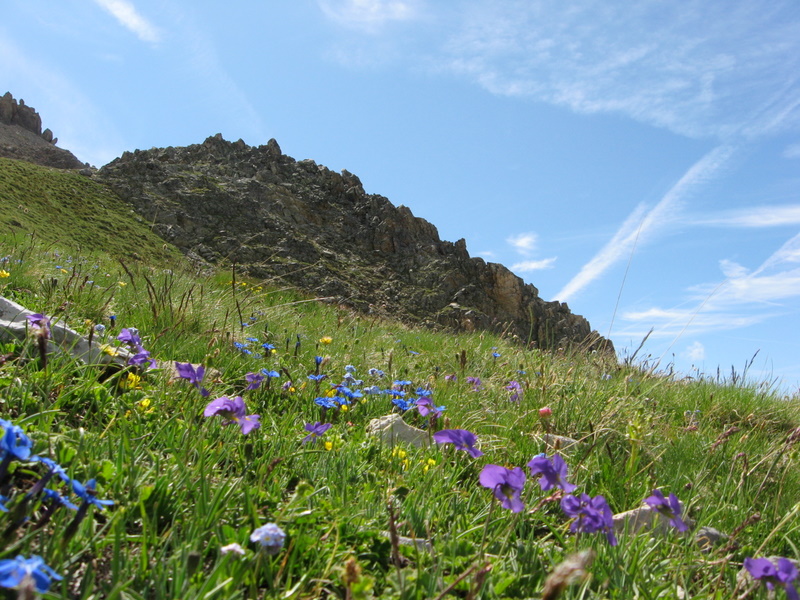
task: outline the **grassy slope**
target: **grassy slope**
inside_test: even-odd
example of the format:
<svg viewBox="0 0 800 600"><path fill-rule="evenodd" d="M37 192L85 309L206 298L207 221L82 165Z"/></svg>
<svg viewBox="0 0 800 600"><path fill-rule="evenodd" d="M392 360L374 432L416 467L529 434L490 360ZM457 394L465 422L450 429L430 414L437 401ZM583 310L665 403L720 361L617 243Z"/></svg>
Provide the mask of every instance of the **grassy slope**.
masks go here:
<svg viewBox="0 0 800 600"><path fill-rule="evenodd" d="M460 598L477 589L476 575L489 563L492 568L478 596L487 599L539 597L547 574L571 552L592 548L596 553L589 580L564 592L566 598L674 597L680 587L692 598L732 598L742 558L776 554L798 558L799 441L790 435L800 424L798 402L778 399L755 387L672 381L590 356L525 351L506 340L486 334L445 335L351 313L248 281L233 285L227 272L201 278L136 262L126 273L109 257L75 255L67 271L108 275L100 286L73 275L44 277L65 263L50 245L34 242L22 249L15 240L0 235L0 253L11 276L0 280L0 290L35 310L57 315L87 333L86 318L98 322L115 313L120 327L137 326L147 348L158 361L193 361L212 369L204 381L212 396L204 398L185 381L170 381L163 371L152 371L131 387L120 385L125 374L101 381L101 370L55 358L44 372L35 361L11 360L0 366L0 416L20 424L34 440L34 452L57 459L79 481L97 477L100 498L112 498L116 505L102 512L95 507L70 540L63 539L73 514L63 508L40 533L32 526L42 511L37 502L29 507L31 521L6 537L2 557L37 554L66 578L53 589L66 596L131 598L346 597L346 564L355 561L380 598L437 598L451 584ZM527 509L518 515L500 507L477 481L484 464L524 467L534 454L548 450L540 437L546 430L581 440L579 447L564 454L579 492L604 495L615 513L637 507L655 486L679 495L696 525L712 525L736 537L704 555L689 537L625 536L612 548L602 535L570 536L568 519L530 477L522 496ZM369 396L344 410L323 414L313 400L341 381L347 364L355 367L357 377L385 388L400 378L432 389L435 404L447 406L439 426L475 431L485 455L476 459L449 447L386 447L365 436L367 422L394 409L387 395ZM86 215L99 209L88 200L103 197L92 182L33 169L40 187L52 178L62 191L40 188L38 206L55 215L72 188L81 191ZM236 426L220 427L221 418L202 418L204 404L220 395L243 396L250 412L261 414L262 427L244 438ZM253 529L272 520L288 533L285 549L275 556L264 556L248 538ZM392 502L400 535L431 540L433 553L401 546L405 567L393 566L388 501ZM21 465L2 490L11 508L21 506L22 492L41 476L40 464ZM245 374L264 368L282 373L269 389L246 390ZM305 425L321 419L332 422L332 428L315 445L301 445ZM315 371L315 356L325 356L321 369L329 378L318 386L306 378ZM241 559L220 552L231 541L248 549ZM513 379L522 385L522 398L512 403L506 386ZM425 420L413 408L403 416L407 422L424 426ZM64 230L40 213L41 229ZM119 237L120 252L136 245L131 238ZM384 380L368 376L370 367L387 371ZM542 422L538 409L550 406L553 417ZM233 343L244 343L261 357L241 352ZM477 390L465 380L469 376L482 378ZM262 342L274 344L275 353L263 353ZM0 514L0 532L11 521ZM280 389L291 375L293 390Z"/></svg>
<svg viewBox="0 0 800 600"><path fill-rule="evenodd" d="M43 244L72 249L81 254L94 253L108 254L120 258L137 258L162 264L179 261L181 255L157 236L109 189L76 172L43 167L22 161L0 158L0 227L6 232L35 236Z"/></svg>

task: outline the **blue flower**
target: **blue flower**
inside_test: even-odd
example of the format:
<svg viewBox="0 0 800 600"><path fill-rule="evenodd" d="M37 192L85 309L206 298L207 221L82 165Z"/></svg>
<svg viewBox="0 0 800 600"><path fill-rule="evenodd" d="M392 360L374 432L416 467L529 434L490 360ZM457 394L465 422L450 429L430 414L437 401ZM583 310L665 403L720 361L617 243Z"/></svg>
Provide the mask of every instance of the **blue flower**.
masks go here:
<svg viewBox="0 0 800 600"><path fill-rule="evenodd" d="M285 536L285 532L277 525L273 523L268 523L258 528L251 533L250 540L253 542L258 542L267 554L277 554L283 546Z"/></svg>
<svg viewBox="0 0 800 600"><path fill-rule="evenodd" d="M348 373L353 373L357 370L356 369L353 365L346 365L345 367L345 371Z"/></svg>
<svg viewBox="0 0 800 600"><path fill-rule="evenodd" d="M96 497L96 480L94 479L87 481L85 485L80 483L78 480L72 479L72 488L76 495L82 499L84 505L93 505L101 509L107 506L115 504L113 500L101 500Z"/></svg>
<svg viewBox="0 0 800 600"><path fill-rule="evenodd" d="M310 374L309 376L308 374L308 379L313 380L311 381L319 382L328 376L326 374L322 374L316 375L318 374Z"/></svg>
<svg viewBox="0 0 800 600"><path fill-rule="evenodd" d="M414 400L407 401L400 398L396 398L392 400L392 403L403 411L407 411L414 406L415 402Z"/></svg>
<svg viewBox="0 0 800 600"><path fill-rule="evenodd" d="M77 510L78 506L71 502L68 498L63 496L56 491L46 487L43 491L45 499L49 500L57 505L62 505L68 508L73 510Z"/></svg>
<svg viewBox="0 0 800 600"><path fill-rule="evenodd" d="M42 593L49 591L52 579L59 580L64 579L45 563L41 556L33 555L29 558L19 555L15 558L0 560L0 587L9 589L16 588L29 576L33 579L37 592Z"/></svg>
<svg viewBox="0 0 800 600"><path fill-rule="evenodd" d="M319 397L315 398L314 402L318 405L326 409L331 408L337 408L338 404L332 399L327 397Z"/></svg>

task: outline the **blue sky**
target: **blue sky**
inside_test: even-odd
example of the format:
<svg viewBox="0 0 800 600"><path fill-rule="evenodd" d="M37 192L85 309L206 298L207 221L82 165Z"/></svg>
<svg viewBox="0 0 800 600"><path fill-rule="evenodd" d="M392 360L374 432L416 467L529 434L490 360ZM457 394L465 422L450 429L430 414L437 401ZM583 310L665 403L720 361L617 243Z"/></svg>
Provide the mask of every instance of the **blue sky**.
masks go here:
<svg viewBox="0 0 800 600"><path fill-rule="evenodd" d="M435 224L444 240L466 239L470 254L504 264L539 289L542 298L562 300L615 343L621 355L630 354L652 328L641 354L688 375L740 372L755 355L748 375L792 394L800 384L800 50L800 5L794 0L665 1L409 0L306 0L220 3L206 0L6 0L0 25L0 83L36 108L65 148L98 167L129 149L195 144L216 133L257 146L275 137L286 154L358 174L368 192L380 194Z"/></svg>

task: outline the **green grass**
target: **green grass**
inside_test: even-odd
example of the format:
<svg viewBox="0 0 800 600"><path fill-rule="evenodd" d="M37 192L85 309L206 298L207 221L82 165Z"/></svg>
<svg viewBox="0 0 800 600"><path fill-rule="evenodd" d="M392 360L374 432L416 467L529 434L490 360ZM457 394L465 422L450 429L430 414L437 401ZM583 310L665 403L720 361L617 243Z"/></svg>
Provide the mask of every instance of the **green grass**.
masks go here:
<svg viewBox="0 0 800 600"><path fill-rule="evenodd" d="M540 598L548 574L574 552L593 550L588 577L563 589L562 598L673 598L680 588L690 598L731 598L746 592L735 580L745 556L799 557L798 399L776 398L756 383L681 382L597 355L530 351L492 334L447 334L380 320L318 302L292 291L222 272L199 276L155 262L126 259L131 237L104 255L90 251L89 242L69 235L51 237L38 228L35 237L0 237L0 293L89 335L91 327L116 315L116 328L92 335L114 345L121 328L137 327L144 346L163 368L145 370L134 385L128 384L130 368L115 372L53 354L43 369L32 337L0 347L0 416L23 428L38 455L56 459L79 482L96 478L98 498L114 500L110 508L92 507L73 535L66 535L76 512L60 507L40 530L35 527L47 509L39 498L25 503L25 494L46 471L40 462L14 461L0 488L10 512L0 514L1 558L38 555L65 579L52 583L50 598ZM573 535L552 490L543 493L529 474L522 496L526 509L517 515L502 507L478 480L485 464L524 468L534 455L548 450L541 439L546 431L581 441L563 453L578 494L604 495L614 513L637 508L656 486L679 497L696 527L711 525L732 537L704 554L690 535L621 535L615 547L602 534ZM365 434L370 420L397 410L387 395L367 395L344 410L325 413L332 426L316 443L303 445L304 425L323 419L314 399L341 382L349 364L366 387L403 379L431 389L435 404L447 407L432 429L461 428L475 432L484 455L475 459L451 446L389 447ZM237 426L202 416L206 403L223 395L244 397L249 413L259 413L262 426L245 437ZM270 556L248 540L252 530L272 521L287 533L283 549ZM186 381L169 377L167 360L205 365L207 398ZM263 368L281 372L268 389L246 390L245 375ZM413 409L403 415L405 422L425 428L428 422ZM324 356L319 387L306 377L315 371L315 356ZM522 385L522 398L513 403L506 387L513 379ZM427 545L393 544L391 529L400 536L425 541ZM246 555L223 554L221 548L235 542L245 548ZM543 422L538 409L550 406L553 416ZM68 487L54 478L50 486L66 494ZM372 367L386 372L382 380L367 374ZM476 391L466 377L479 377L483 385ZM75 179L89 191L97 189L90 180ZM46 169L37 175L69 181ZM275 353L263 352L260 343L275 345ZM759 587L749 597L767 597ZM685 413L699 411L694 424Z"/></svg>

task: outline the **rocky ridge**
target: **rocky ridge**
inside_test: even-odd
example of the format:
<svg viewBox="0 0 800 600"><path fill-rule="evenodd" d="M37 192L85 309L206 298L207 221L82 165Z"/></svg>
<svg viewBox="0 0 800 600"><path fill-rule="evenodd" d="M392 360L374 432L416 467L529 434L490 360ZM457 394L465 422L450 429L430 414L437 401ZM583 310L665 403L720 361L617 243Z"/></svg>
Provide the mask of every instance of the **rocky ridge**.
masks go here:
<svg viewBox="0 0 800 600"><path fill-rule="evenodd" d="M9 91L0 97L0 157L22 160L50 167L65 169L80 169L88 167L67 150L56 147L57 140L50 129L42 130L42 120L36 110L29 106L21 98L18 103Z"/></svg>
<svg viewBox="0 0 800 600"><path fill-rule="evenodd" d="M542 301L535 287L526 283L503 266L470 256L463 239L454 243L441 240L435 227L403 206L395 207L386 197L366 193L358 177L345 170L338 174L310 160L298 161L283 154L275 139L259 147L224 140L219 133L200 144L127 152L101 169L96 175L154 225L155 232L191 257L218 264L227 261L240 265L253 277L278 280L361 311L461 330L492 330L506 333L533 347L548 349L580 345L587 349L613 349L610 342L592 331L586 319L571 312L565 303Z"/></svg>

